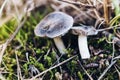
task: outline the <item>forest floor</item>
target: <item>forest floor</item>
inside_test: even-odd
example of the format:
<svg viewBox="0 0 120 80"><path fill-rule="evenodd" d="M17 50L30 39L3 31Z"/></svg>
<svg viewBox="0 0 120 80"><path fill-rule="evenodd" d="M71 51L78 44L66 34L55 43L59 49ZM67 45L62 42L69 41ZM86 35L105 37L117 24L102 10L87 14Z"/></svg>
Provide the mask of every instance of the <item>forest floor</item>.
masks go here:
<svg viewBox="0 0 120 80"><path fill-rule="evenodd" d="M0 80L120 80L120 23L119 25L120 17L120 0L23 0L1 0L0 5ZM74 35L71 29L65 34L61 37L66 48L64 51L67 54L61 55L54 42L52 38L42 37L36 36L34 32L35 27L50 13L55 11L59 11L64 13L72 17L74 21L73 26L77 26L80 27L84 26L94 29L93 31L91 30L87 31L85 36L87 37L87 44L90 54L90 58L84 59L81 56L78 43L78 35ZM78 32L82 34L82 32ZM85 30L86 32L86 27Z"/></svg>

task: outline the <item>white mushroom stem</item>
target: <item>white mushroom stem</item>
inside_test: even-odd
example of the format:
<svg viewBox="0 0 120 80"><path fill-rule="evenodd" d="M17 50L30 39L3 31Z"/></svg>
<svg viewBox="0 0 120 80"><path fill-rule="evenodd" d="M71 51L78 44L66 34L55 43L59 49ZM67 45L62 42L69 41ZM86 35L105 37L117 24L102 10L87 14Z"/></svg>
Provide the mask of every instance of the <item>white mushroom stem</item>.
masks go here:
<svg viewBox="0 0 120 80"><path fill-rule="evenodd" d="M87 42L87 36L81 35L79 35L78 38L78 43L80 54L82 59L85 59L90 58L90 55Z"/></svg>
<svg viewBox="0 0 120 80"><path fill-rule="evenodd" d="M57 37L53 38L55 44L59 51L62 55L65 54L65 49L66 49L62 40L60 37Z"/></svg>

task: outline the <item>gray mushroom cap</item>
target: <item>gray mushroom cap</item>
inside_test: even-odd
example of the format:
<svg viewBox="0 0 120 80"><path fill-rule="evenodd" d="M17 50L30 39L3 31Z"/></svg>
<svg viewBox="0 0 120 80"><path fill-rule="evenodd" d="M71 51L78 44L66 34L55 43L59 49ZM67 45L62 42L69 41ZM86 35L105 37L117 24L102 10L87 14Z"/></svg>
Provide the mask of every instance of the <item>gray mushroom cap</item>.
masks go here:
<svg viewBox="0 0 120 80"><path fill-rule="evenodd" d="M91 26L87 26L83 25L81 26L75 26L71 28L73 34L76 35L85 35L83 36L91 35L95 35L99 32L93 27Z"/></svg>
<svg viewBox="0 0 120 80"><path fill-rule="evenodd" d="M62 12L53 12L49 14L42 20L41 21L35 28L34 30L35 34L36 35L42 37L46 37L44 36L51 38L52 38L65 34L73 25L73 18L70 16Z"/></svg>

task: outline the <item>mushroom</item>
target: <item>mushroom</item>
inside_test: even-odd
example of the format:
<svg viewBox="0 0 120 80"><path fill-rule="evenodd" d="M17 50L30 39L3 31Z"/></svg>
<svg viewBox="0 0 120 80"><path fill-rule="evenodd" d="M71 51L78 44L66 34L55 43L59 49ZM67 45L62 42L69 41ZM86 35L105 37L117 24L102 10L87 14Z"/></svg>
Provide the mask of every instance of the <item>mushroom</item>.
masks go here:
<svg viewBox="0 0 120 80"><path fill-rule="evenodd" d="M85 26L83 25L81 26L75 26L70 29L72 29L72 33L75 35L78 35L78 43L80 54L82 59L85 59L90 58L90 55L87 43L87 35L96 35L97 34L97 30L94 28L89 26Z"/></svg>
<svg viewBox="0 0 120 80"><path fill-rule="evenodd" d="M42 37L46 37L53 38L55 44L61 54L65 54L65 51L64 50L66 49L62 40L61 37L63 35L66 33L67 33L67 32L73 25L73 18L70 16L62 12L53 12L49 14L42 20L41 21L35 28L34 30L35 34L36 35Z"/></svg>

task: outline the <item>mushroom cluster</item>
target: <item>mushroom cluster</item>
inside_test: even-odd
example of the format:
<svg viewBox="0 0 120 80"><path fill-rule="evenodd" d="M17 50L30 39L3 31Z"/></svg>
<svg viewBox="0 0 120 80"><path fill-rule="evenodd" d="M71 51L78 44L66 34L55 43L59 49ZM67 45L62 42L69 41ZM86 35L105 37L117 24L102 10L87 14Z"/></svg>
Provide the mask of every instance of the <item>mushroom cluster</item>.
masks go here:
<svg viewBox="0 0 120 80"><path fill-rule="evenodd" d="M73 18L69 15L62 12L53 12L49 14L42 20L40 22L35 28L35 30L34 28L35 35L42 37L48 37L53 39L56 46L61 54L64 55L65 53L65 49L66 49L62 40L61 37L62 36L66 33L71 29L73 32L74 35L74 32L76 32L75 34L79 35L78 36L78 43L80 54L82 59L85 59L90 58L90 55L87 44L87 37L86 35L82 35L80 34L81 30L82 32L86 32L84 30L86 29L78 27L73 27L73 22L74 24Z"/></svg>

